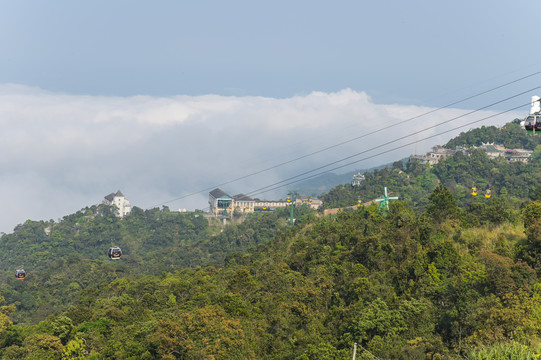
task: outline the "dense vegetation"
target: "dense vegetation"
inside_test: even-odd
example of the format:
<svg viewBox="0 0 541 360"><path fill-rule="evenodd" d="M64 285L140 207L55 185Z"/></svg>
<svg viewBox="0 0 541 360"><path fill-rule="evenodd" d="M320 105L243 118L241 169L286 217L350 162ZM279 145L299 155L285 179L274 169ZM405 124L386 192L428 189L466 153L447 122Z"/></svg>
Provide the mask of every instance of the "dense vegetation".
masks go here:
<svg viewBox="0 0 541 360"><path fill-rule="evenodd" d="M165 209L135 210L126 219L117 219L105 205L89 207L58 222L27 222L0 238L0 264L4 281L0 281L0 357L13 359L351 359L354 342L359 344L357 359L532 359L541 355L541 284L537 275L541 269L541 203L540 164L537 155L527 164L491 160L476 150L469 156L459 153L430 168L413 161L368 173L361 187L339 186L324 196L329 207L348 206L380 196L384 185L400 197L384 215L375 205L346 210L326 218L305 208L298 209L296 226L287 225L287 210L249 215L243 222L223 226L209 221L200 213L173 213ZM120 261L104 260L105 252L112 242L126 250ZM490 185L494 195L489 199L469 195L470 186ZM13 279L13 269L22 264L30 271L24 282Z"/></svg>
<svg viewBox="0 0 541 360"><path fill-rule="evenodd" d="M461 151L452 156L442 160L431 168L429 165L421 165L418 161L396 162L392 166L365 174L366 179L360 186L354 187L347 185L338 186L321 197L326 208L333 208L355 205L360 199L363 203L381 197L385 185L393 196L397 195L416 210L421 211L425 208L429 194L440 183L450 189L462 208L481 200L470 195L471 186L476 186L482 193L489 187L494 194L503 198L517 208L524 200L534 197L534 193L541 183L541 142L539 137L533 137L513 122L499 129L492 127L484 127L461 134L444 146L454 149L457 145L469 148L470 156ZM523 148L535 150L529 163L513 162L509 163L502 157L490 159L483 150L472 148L483 143L505 144L506 148Z"/></svg>
<svg viewBox="0 0 541 360"><path fill-rule="evenodd" d="M227 254L269 242L280 229L285 229L287 225L287 214L285 210L260 214L246 218L243 222L224 227L215 219L208 219L201 213L186 213L170 212L168 208L145 210L134 207L131 214L122 220L114 216L111 208L103 204L86 208L74 214L65 217L59 222L28 221L16 227L13 233L0 237L0 293L8 303L17 305L19 310L12 317L16 323L32 323L42 320L52 313L60 313L68 306L78 301L78 292L91 286L106 284L119 277L159 274L181 268L222 264ZM106 257L107 249L114 244L120 246L123 251L122 261L112 262ZM23 266L29 275L23 283L13 278L13 270ZM302 207L297 210L300 223L308 217L306 208Z"/></svg>
<svg viewBox="0 0 541 360"><path fill-rule="evenodd" d="M501 128L497 128L493 126L486 127L486 126L461 133L461 134L448 142L445 147L449 149L453 149L457 146L481 146L484 142L485 144L492 143L502 145L509 149L514 149L518 148L532 150L539 144L539 139L533 136L529 136L519 124L520 120L517 119Z"/></svg>

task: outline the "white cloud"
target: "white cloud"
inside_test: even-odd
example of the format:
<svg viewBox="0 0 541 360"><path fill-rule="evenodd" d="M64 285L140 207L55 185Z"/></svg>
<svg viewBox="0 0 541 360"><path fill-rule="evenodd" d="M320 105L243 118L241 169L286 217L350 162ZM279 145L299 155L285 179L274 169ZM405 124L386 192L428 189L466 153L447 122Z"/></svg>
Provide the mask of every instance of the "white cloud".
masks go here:
<svg viewBox="0 0 541 360"><path fill-rule="evenodd" d="M396 123L431 110L414 106L374 104L367 94L347 89L333 93L314 92L306 95L282 99L258 97L194 96L156 97L147 96L117 97L80 96L53 93L34 88L8 84L0 86L0 174L2 215L0 231L8 232L27 219L38 220L56 219L89 205L100 203L105 195L120 189L135 206L146 208L229 181L377 130L388 125L385 130L304 159L221 187L232 194L245 193L362 151L455 117L465 112L457 109L442 110L393 128ZM459 130L355 165L343 170L360 169L403 158L413 152L424 152L432 145L445 142ZM208 195L204 193L167 204L172 208L206 208ZM485 116L490 113L485 112L456 120L450 125L440 126L448 129ZM406 143L443 131L439 127L401 141ZM513 115L504 115L483 124L501 124L512 119ZM400 144L396 143L367 153L360 157L369 156ZM279 193L284 195L288 189L283 189Z"/></svg>

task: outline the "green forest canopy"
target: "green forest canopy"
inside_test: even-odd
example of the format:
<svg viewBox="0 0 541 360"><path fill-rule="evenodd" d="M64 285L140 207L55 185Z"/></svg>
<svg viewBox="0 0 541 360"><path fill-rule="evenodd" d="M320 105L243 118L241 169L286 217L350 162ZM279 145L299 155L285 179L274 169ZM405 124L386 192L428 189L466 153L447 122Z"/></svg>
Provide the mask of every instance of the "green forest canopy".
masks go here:
<svg viewBox="0 0 541 360"><path fill-rule="evenodd" d="M63 218L61 222L27 221L0 238L0 357L7 359L351 359L353 342L359 343L358 359L418 359L455 359L534 358L540 354L541 334L541 286L538 276L541 266L541 206L540 161L536 151L528 164L492 160L479 150L468 156L460 152L429 168L413 161L368 173L361 187L338 186L323 197L326 208L348 206L379 197L386 185L398 197L385 216L374 206L345 210L327 218L305 207L298 209L296 226L287 225L288 209L250 215L242 222L222 226L208 221L201 213L176 213L163 209L135 209L125 219L117 219L107 205L92 206ZM484 128L460 135L447 144L473 145L473 141L490 142L504 132L510 148L523 143L536 150L538 141L510 123L502 129ZM120 261L107 261L105 253L112 242L122 247L124 254ZM474 186L490 185L493 195L490 199L470 196L469 191ZM28 278L21 282L13 278L13 269L22 265L28 270ZM50 236L43 230L51 226ZM523 137L533 138L530 145Z"/></svg>

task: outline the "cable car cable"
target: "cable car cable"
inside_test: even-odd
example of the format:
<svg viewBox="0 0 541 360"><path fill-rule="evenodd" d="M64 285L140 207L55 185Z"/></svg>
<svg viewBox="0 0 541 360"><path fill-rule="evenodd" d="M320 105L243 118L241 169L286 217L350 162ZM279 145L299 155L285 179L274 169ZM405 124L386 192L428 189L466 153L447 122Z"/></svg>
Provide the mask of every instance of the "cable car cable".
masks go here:
<svg viewBox="0 0 541 360"><path fill-rule="evenodd" d="M281 188L285 186L293 184L313 178L326 173L332 171L348 166L355 164L359 162L374 158L381 155L397 150L401 148L409 146L415 143L416 141L398 146L364 158L327 170L323 172L311 175L305 178L300 179L284 184L280 184L283 182L278 182L274 184L249 192L252 196ZM420 140L426 140L468 126L511 111L516 110L524 106L523 104L519 106L515 107L490 116L477 120L471 122L433 135L428 136ZM334 163L340 162L343 160L339 160ZM272 186L276 186L272 188L268 188ZM296 178L293 177L289 179Z"/></svg>
<svg viewBox="0 0 541 360"><path fill-rule="evenodd" d="M528 92L541 88L539 85L538 87L531 89L504 99L483 107L466 113L429 127L428 127L398 138L360 152L318 167L313 169L289 178L283 180L280 182L285 182L321 169L352 158L374 150L380 147L388 145L420 133L434 128L441 125L454 121L458 119L472 114L492 106L506 101L519 96L523 95ZM517 109L525 105L520 105L520 106L509 111ZM407 145L411 145L415 143L414 142ZM251 193L246 194L250 195ZM421 140L417 140L417 142Z"/></svg>
<svg viewBox="0 0 541 360"><path fill-rule="evenodd" d="M338 143L316 151L266 168L219 184L166 201L152 206L151 208L160 206L208 191L218 187L230 184L271 170L311 156L346 144L374 134L389 128L387 127L384 127L351 139ZM395 125L401 125L405 123L421 117L441 110L474 98L523 80L536 75L541 74L541 71L539 71L528 75L482 92L431 110L421 114L396 123ZM510 98L503 100L470 112L469 114L479 111L509 99ZM539 87L529 90L530 91L540 88ZM522 95L522 93L516 96Z"/></svg>

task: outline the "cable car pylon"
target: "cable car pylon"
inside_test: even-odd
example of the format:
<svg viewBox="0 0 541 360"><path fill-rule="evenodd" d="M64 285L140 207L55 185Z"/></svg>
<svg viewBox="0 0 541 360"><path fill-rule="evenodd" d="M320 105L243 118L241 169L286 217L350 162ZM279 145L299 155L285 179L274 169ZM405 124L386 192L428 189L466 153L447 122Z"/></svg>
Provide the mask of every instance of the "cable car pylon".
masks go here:
<svg viewBox="0 0 541 360"><path fill-rule="evenodd" d="M384 194L381 199L377 199L374 201L379 201L379 205L378 210L381 212L386 213L389 209L389 204L390 200L396 200L399 198L397 197L389 197L388 194L387 187L384 187Z"/></svg>

